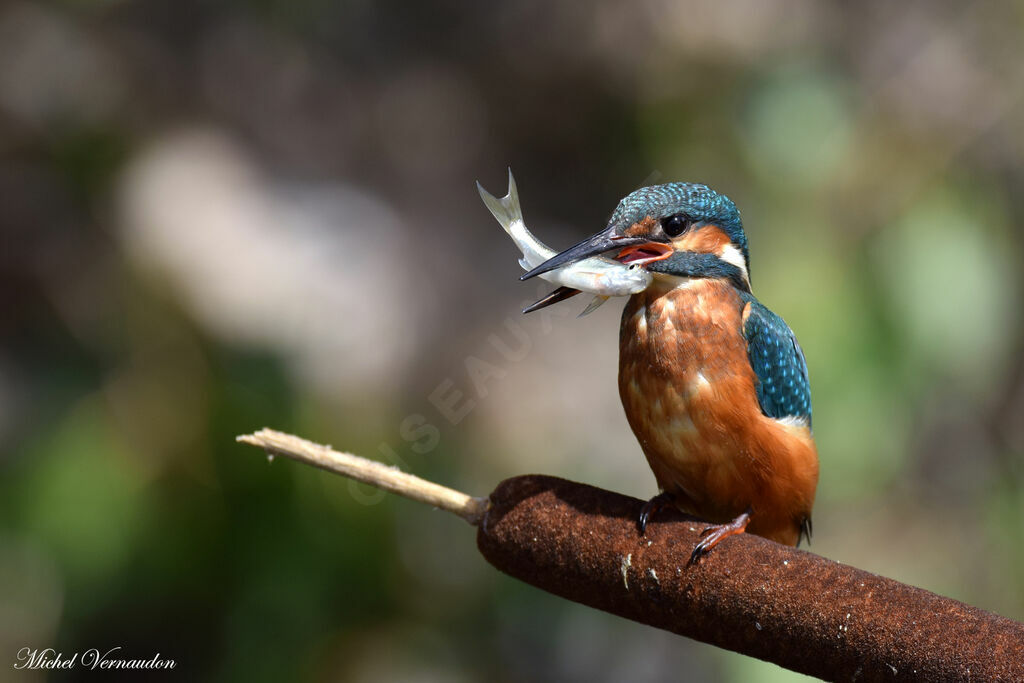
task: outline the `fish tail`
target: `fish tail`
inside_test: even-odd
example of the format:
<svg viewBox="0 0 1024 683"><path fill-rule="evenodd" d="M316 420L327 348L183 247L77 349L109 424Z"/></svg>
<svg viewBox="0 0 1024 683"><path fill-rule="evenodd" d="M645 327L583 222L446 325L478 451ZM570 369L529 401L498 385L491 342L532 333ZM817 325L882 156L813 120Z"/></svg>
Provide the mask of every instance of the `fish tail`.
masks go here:
<svg viewBox="0 0 1024 683"><path fill-rule="evenodd" d="M505 197L497 198L485 190L478 181L477 188L483 202L506 232L511 235L511 226L517 221L523 220L516 184L510 168L508 178L508 193Z"/></svg>

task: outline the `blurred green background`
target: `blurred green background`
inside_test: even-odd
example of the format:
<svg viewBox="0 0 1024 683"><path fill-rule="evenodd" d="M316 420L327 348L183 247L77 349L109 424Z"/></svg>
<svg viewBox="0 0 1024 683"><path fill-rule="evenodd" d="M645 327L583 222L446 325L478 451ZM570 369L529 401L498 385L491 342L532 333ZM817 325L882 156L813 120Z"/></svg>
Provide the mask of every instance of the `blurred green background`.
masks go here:
<svg viewBox="0 0 1024 683"><path fill-rule="evenodd" d="M175 678L225 681L791 680L786 671L561 601L502 576L476 555L473 532L459 520L289 462L272 463L233 437L269 425L375 458L479 495L510 475L543 471L648 498L655 484L621 412L615 384L619 300L579 321L577 299L531 317L517 313L542 290L519 282L518 254L478 200L473 181L504 195L506 165L515 169L529 226L556 249L600 228L620 197L643 183L704 181L738 202L750 238L754 292L795 328L810 362L821 469L812 551L1024 620L1024 124L1024 3L755 2L485 3L80 1L50 4L11 2L0 5L0 330L0 669L10 672L18 648L52 646L67 653L104 646L177 660ZM437 407L461 391L456 422Z"/></svg>

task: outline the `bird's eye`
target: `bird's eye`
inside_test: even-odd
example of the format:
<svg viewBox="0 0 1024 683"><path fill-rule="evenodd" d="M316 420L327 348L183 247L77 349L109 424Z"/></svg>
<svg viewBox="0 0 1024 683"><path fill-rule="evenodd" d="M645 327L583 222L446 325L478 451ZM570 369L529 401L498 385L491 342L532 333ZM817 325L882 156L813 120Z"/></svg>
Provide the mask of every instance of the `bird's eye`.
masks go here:
<svg viewBox="0 0 1024 683"><path fill-rule="evenodd" d="M667 236L674 238L682 234L690 225L691 221L682 215L675 215L662 219L661 223L663 230Z"/></svg>

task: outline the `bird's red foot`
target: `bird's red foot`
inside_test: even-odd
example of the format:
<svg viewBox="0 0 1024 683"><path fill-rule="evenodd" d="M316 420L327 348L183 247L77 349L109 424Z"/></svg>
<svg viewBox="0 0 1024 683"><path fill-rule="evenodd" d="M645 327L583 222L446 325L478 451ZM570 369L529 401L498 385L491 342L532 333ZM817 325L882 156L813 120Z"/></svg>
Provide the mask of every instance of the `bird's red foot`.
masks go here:
<svg viewBox="0 0 1024 683"><path fill-rule="evenodd" d="M643 536L647 525L651 518L660 510L672 504L673 500L673 496L666 492L662 492L646 502L642 508L638 521L638 526L641 537Z"/></svg>
<svg viewBox="0 0 1024 683"><path fill-rule="evenodd" d="M715 546L725 538L729 536L744 533L750 519L753 510L749 509L730 522L705 528L701 534L702 539L695 547L690 557L688 564L695 564Z"/></svg>

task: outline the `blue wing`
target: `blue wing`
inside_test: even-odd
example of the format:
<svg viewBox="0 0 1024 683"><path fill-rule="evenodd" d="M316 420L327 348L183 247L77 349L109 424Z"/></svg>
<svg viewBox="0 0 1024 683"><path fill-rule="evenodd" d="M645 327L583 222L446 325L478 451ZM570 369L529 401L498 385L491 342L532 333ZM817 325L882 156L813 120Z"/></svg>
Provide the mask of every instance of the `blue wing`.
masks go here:
<svg viewBox="0 0 1024 683"><path fill-rule="evenodd" d="M756 388L758 401L764 414L774 418L796 417L805 419L810 428L812 411L808 372L804 355L792 331L780 317L750 297L749 302L749 312L744 323L743 333L747 343L748 358L759 381Z"/></svg>

